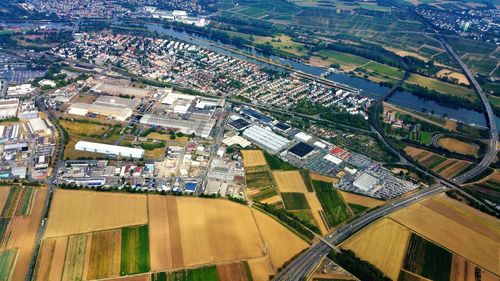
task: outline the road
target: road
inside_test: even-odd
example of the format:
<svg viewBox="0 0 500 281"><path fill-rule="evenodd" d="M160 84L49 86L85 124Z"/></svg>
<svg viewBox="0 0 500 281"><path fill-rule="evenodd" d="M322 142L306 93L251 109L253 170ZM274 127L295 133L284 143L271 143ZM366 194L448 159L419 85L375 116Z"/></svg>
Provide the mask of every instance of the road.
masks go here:
<svg viewBox="0 0 500 281"><path fill-rule="evenodd" d="M374 210L366 215L359 218L339 228L325 237L326 240L333 245L337 245L348 238L351 235L376 220L393 212L408 206L418 201L428 198L446 190L444 187L433 187L435 188L426 189L414 194L411 196L401 198L391 203ZM277 274L274 280L291 280L289 281L303 280L331 250L329 246L322 242L318 242L300 255L290 263L286 269Z"/></svg>
<svg viewBox="0 0 500 281"><path fill-rule="evenodd" d="M442 35L436 30L434 30L438 38L446 49L459 64L476 91L480 98L486 111L486 115L490 130L490 139L488 145L488 149L480 163L475 167L459 176L452 179L452 183L440 180L440 186L424 190L411 196L394 201L388 205L385 205L339 228L325 238L330 244L337 245L359 230L368 225L372 222L393 212L406 207L416 202L434 195L443 191L449 188L459 191L467 197L471 199L477 200L457 187L456 185L464 182L480 174L487 169L496 158L498 139L498 133L494 114L486 95L472 73ZM330 246L320 241L312 246L289 264L283 271L279 272L273 280L289 280L291 281L302 280L308 276L316 266L331 250Z"/></svg>
<svg viewBox="0 0 500 281"><path fill-rule="evenodd" d="M62 160L65 146L65 136L62 132L62 130L56 121L57 118L52 111L47 108L43 101L41 97L35 97L35 105L43 112L47 115L57 129L60 137L59 147L56 153L56 158L53 170L50 178L47 179L48 191L44 206L43 216L36 237L32 260L31 261L29 270L26 276L26 281L32 280L32 276L33 277L36 260L41 243L42 238L46 227L46 223L49 211L51 201L56 187L56 183L57 177Z"/></svg>

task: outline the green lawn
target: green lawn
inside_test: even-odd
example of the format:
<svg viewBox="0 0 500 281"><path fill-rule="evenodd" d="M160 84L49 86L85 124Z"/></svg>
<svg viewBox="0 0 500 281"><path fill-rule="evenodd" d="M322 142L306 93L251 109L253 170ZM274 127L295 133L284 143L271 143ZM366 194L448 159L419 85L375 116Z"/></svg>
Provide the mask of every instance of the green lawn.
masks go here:
<svg viewBox="0 0 500 281"><path fill-rule="evenodd" d="M297 192L291 192L287 193L281 193L281 196L283 200L285 206L287 210L301 210L310 209L310 208L305 197L303 193Z"/></svg>
<svg viewBox="0 0 500 281"><path fill-rule="evenodd" d="M320 181L313 180L313 184L316 194L325 213L326 220L331 227L333 227L348 219L350 216L346 204L341 195L337 190L333 188L331 183Z"/></svg>
<svg viewBox="0 0 500 281"><path fill-rule="evenodd" d="M148 225L142 225L144 226L122 228L121 260L120 271L122 276L127 275L147 272L150 270L149 257L149 244Z"/></svg>

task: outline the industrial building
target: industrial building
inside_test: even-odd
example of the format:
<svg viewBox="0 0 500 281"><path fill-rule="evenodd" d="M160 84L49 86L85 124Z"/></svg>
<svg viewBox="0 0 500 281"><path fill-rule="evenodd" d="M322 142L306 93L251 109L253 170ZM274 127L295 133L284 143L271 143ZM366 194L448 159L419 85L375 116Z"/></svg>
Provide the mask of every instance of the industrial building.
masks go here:
<svg viewBox="0 0 500 281"><path fill-rule="evenodd" d="M121 95L123 96L127 96L140 98L144 98L152 95L154 90L133 87L121 84L122 85L117 85L110 83L99 83L90 89L92 91L98 93L106 93L110 95L117 96Z"/></svg>
<svg viewBox="0 0 500 281"><path fill-rule="evenodd" d="M294 146L287 151L289 152L295 156L302 159L306 157L308 155L313 151L314 151L314 147L303 142L299 142Z"/></svg>
<svg viewBox="0 0 500 281"><path fill-rule="evenodd" d="M163 117L158 115L145 114L139 123L154 126L158 126L163 128L176 130L182 133L187 134L194 134L203 138L208 138L210 135L210 133L215 125L215 122L211 120L208 121L192 120L175 119L167 117Z"/></svg>
<svg viewBox="0 0 500 281"><path fill-rule="evenodd" d="M368 192L373 189L373 187L377 184L379 180L373 176L367 173L362 173L353 183L353 185L359 189L365 192Z"/></svg>
<svg viewBox="0 0 500 281"><path fill-rule="evenodd" d="M187 113L203 115L207 116L211 116L215 108L223 106L224 102L222 99L214 98L203 97L178 93L170 92L163 99L161 103L164 110L168 112L172 112L176 114L187 114Z"/></svg>
<svg viewBox="0 0 500 281"><path fill-rule="evenodd" d="M90 142L84 141L78 141L75 145L75 149L81 151L91 152L118 156L122 157L143 158L145 152L144 149L126 147L124 146L111 145L107 144Z"/></svg>
<svg viewBox="0 0 500 281"><path fill-rule="evenodd" d="M226 146L231 146L236 144L243 148L245 148L251 145L251 142L248 141L240 136L236 135L235 136L229 137L225 139L222 140L223 144L228 145Z"/></svg>
<svg viewBox="0 0 500 281"><path fill-rule="evenodd" d="M278 135L270 130L257 125L253 125L248 128L243 132L243 136L252 142L258 145L263 147L272 152L275 153L281 150L288 145L290 141L282 136Z"/></svg>
<svg viewBox="0 0 500 281"><path fill-rule="evenodd" d="M48 136L52 135L52 132L49 127L46 120L45 120L38 117L37 118L29 119L28 123L27 124L29 130L32 134L40 136Z"/></svg>
<svg viewBox="0 0 500 281"><path fill-rule="evenodd" d="M3 119L12 118L17 116L18 109L19 105L19 100L14 98L10 99L8 99L0 100L0 120Z"/></svg>
<svg viewBox="0 0 500 281"><path fill-rule="evenodd" d="M84 116L88 114L94 114L112 117L113 118L119 121L124 121L132 115L133 109L137 107L140 103L140 99L135 98L133 99L124 98L109 96L100 96L95 102L91 104L81 103L75 103L71 105L68 111L69 114Z"/></svg>

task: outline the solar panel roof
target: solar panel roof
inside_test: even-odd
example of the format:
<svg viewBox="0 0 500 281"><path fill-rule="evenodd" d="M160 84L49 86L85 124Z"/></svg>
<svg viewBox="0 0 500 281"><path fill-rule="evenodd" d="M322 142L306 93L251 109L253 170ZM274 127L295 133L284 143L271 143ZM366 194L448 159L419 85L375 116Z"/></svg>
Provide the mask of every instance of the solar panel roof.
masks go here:
<svg viewBox="0 0 500 281"><path fill-rule="evenodd" d="M291 153L301 158L303 158L314 150L314 147L303 142L300 142L288 150Z"/></svg>

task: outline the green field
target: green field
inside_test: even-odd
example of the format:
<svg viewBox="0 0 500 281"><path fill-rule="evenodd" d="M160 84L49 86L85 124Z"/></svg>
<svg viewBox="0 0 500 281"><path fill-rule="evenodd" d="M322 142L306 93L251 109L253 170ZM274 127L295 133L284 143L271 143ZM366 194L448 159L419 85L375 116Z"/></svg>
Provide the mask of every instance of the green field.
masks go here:
<svg viewBox="0 0 500 281"><path fill-rule="evenodd" d="M246 182L247 188L252 189L258 189L259 192L251 195L252 200L260 201L271 197L278 194L277 188L275 186L272 178L266 166L262 167L257 167L246 169L245 178L246 176Z"/></svg>
<svg viewBox="0 0 500 281"><path fill-rule="evenodd" d="M366 63L371 62L370 61L364 58L357 56L345 53L335 51L331 50L322 50L317 53L321 56L328 59L333 63L337 63L340 65L349 66L354 67L366 64Z"/></svg>
<svg viewBox="0 0 500 281"><path fill-rule="evenodd" d="M426 77L415 74L411 74L406 82L410 84L415 84L420 86L425 87L431 90L434 90L440 93L460 97L466 98L472 101L476 101L477 97L472 89L461 86L456 85L440 81L436 79Z"/></svg>
<svg viewBox="0 0 500 281"><path fill-rule="evenodd" d="M370 208L368 208L368 207L352 203L350 203L348 204L352 211L353 211L355 215L364 211Z"/></svg>
<svg viewBox="0 0 500 281"><path fill-rule="evenodd" d="M305 170L300 170L300 173L303 179L305 185L308 192L313 192L314 190L312 184L312 180L311 180L309 171Z"/></svg>
<svg viewBox="0 0 500 281"><path fill-rule="evenodd" d="M372 61L362 67L370 72L378 74L392 78L396 80L399 80L403 78L404 74L402 70Z"/></svg>
<svg viewBox="0 0 500 281"><path fill-rule="evenodd" d="M443 158L443 157L439 159L433 163L429 166L428 167L429 169L433 169L439 165L447 160L447 158Z"/></svg>
<svg viewBox="0 0 500 281"><path fill-rule="evenodd" d="M314 189L322 207L325 212L325 216L328 223L331 227L333 227L348 219L350 215L346 205L341 195L337 190L333 188L331 183L313 180Z"/></svg>
<svg viewBox="0 0 500 281"><path fill-rule="evenodd" d="M426 145L430 145L432 141L432 133L423 131L420 131L419 134L419 140L422 144Z"/></svg>
<svg viewBox="0 0 500 281"><path fill-rule="evenodd" d="M14 213L16 205L21 189L18 187L11 187L4 206L2 212L1 217L11 217Z"/></svg>
<svg viewBox="0 0 500 281"><path fill-rule="evenodd" d="M14 265L16 258L18 252L17 249L11 249L0 252L0 281L10 281L12 273L13 273Z"/></svg>
<svg viewBox="0 0 500 281"><path fill-rule="evenodd" d="M450 276L452 258L452 254L446 250L434 244L415 234L412 233L408 246L403 266L404 269L426 278L437 281L444 281L449 280Z"/></svg>
<svg viewBox="0 0 500 281"><path fill-rule="evenodd" d="M299 192L291 192L287 193L281 193L281 196L283 200L285 206L287 210L303 210L310 209L304 194Z"/></svg>
<svg viewBox="0 0 500 281"><path fill-rule="evenodd" d="M145 225L137 227L128 227L122 229L121 259L120 271L122 276L125 275L148 272L150 270L149 257L149 236L148 225Z"/></svg>
<svg viewBox="0 0 500 281"><path fill-rule="evenodd" d="M215 266L207 266L193 269L189 269L168 273L152 273L152 281L212 281L218 281L218 275L217 270Z"/></svg>
<svg viewBox="0 0 500 281"><path fill-rule="evenodd" d="M279 158L264 151L264 155L267 162L271 170L295 170L296 168L292 165L286 162L285 162Z"/></svg>
<svg viewBox="0 0 500 281"><path fill-rule="evenodd" d="M4 244L3 243L4 236L8 226L9 222L10 222L10 218L0 218L0 245Z"/></svg>
<svg viewBox="0 0 500 281"><path fill-rule="evenodd" d="M33 199L37 189L33 188L25 187L24 196L19 200L23 200L19 202L21 205L20 209L18 209L18 213L15 215L27 215L30 213L32 202L33 204Z"/></svg>

